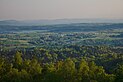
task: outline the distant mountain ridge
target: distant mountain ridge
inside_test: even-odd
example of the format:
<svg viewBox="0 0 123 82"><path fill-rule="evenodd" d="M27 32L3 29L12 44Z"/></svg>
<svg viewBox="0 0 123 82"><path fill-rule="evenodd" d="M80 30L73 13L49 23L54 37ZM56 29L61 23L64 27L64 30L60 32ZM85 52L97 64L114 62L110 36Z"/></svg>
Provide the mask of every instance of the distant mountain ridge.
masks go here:
<svg viewBox="0 0 123 82"><path fill-rule="evenodd" d="M57 19L53 20L25 20L21 21L15 20L2 20L0 21L0 25L9 25L22 26L20 25L24 26L37 25L47 25L60 24L64 24L79 23L123 23L123 19Z"/></svg>

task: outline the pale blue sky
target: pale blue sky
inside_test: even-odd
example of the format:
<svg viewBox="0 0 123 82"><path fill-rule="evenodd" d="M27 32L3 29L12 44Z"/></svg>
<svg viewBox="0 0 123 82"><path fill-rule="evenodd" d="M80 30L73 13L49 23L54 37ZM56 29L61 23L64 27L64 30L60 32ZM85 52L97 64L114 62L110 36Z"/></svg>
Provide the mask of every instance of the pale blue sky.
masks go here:
<svg viewBox="0 0 123 82"><path fill-rule="evenodd" d="M0 0L0 19L11 19L29 20L46 19L56 19L73 18L100 18L117 19L123 19L123 0Z"/></svg>

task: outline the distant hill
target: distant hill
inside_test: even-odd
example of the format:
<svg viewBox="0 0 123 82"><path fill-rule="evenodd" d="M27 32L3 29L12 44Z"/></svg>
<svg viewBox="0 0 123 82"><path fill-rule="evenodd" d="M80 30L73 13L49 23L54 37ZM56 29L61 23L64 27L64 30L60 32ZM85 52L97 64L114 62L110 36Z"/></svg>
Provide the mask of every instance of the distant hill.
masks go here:
<svg viewBox="0 0 123 82"><path fill-rule="evenodd" d="M57 19L53 20L26 20L22 21L12 20L4 20L0 21L0 25L10 25L14 26L12 25L19 26L24 26L39 25L45 25L60 24L64 24L79 23L123 23L123 19L114 19L116 20L112 19Z"/></svg>
<svg viewBox="0 0 123 82"><path fill-rule="evenodd" d="M89 32L96 31L109 30L118 29L122 29L123 27L123 23L73 23L69 24L63 24L49 25L43 25L29 26L21 26L7 25L0 25L0 33L16 32L30 31L34 31L36 30L41 31L56 32Z"/></svg>

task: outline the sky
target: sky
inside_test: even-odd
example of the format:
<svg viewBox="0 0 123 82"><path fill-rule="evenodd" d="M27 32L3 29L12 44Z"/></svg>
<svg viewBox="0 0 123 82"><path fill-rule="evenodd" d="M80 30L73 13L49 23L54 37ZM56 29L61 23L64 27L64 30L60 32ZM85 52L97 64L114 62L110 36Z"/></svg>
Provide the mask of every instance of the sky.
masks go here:
<svg viewBox="0 0 123 82"><path fill-rule="evenodd" d="M123 19L123 0L0 0L0 20L4 19L11 20L9 19L18 20L32 20L49 19L77 19L94 18L118 19Z"/></svg>

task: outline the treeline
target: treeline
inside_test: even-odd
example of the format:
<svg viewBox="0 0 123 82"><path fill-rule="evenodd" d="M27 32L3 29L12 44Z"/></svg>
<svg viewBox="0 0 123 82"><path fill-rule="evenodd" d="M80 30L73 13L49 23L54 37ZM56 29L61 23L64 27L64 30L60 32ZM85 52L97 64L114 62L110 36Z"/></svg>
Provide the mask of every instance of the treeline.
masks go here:
<svg viewBox="0 0 123 82"><path fill-rule="evenodd" d="M113 48L105 46L80 46L73 45L69 46L60 48L56 47L52 48L42 48L22 49L24 48L11 50L5 49L0 49L0 82L123 82L123 52L122 48Z"/></svg>
<svg viewBox="0 0 123 82"><path fill-rule="evenodd" d="M88 60L89 61L93 61L99 66L103 66L106 72L109 73L113 73L113 71L119 66L117 65L122 65L123 63L123 49L121 48L116 48L105 46L86 46L70 45L72 46L58 47L48 48L48 46L44 48L19 48L21 49L16 48L11 50L12 49L8 49L4 48L0 49L0 57L2 57L10 61L11 63L14 55L15 53L16 55L16 51L18 51L22 53L22 58L25 59L32 59L33 57L37 58L37 60L41 63L45 64L46 63L51 63L51 62L55 63L59 61L65 61L65 59L70 58L74 59L75 62L80 62L82 58L84 58Z"/></svg>
<svg viewBox="0 0 123 82"><path fill-rule="evenodd" d="M37 59L36 58L28 59L24 59L21 57L23 53L17 52L12 60L12 62L10 62L7 60L3 58L0 58L0 82L122 82L123 80L123 65L121 65L117 68L113 74L109 74L105 72L104 68L102 66L98 66L92 61L88 61L84 58L80 60L82 61L77 62L76 63L74 59L68 58L63 61L58 61L55 63L52 62L43 64L39 63Z"/></svg>

